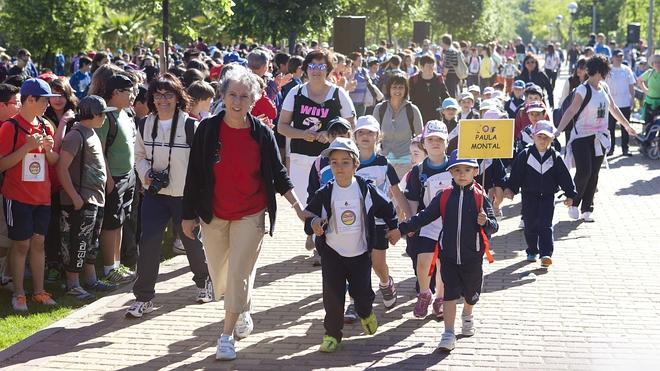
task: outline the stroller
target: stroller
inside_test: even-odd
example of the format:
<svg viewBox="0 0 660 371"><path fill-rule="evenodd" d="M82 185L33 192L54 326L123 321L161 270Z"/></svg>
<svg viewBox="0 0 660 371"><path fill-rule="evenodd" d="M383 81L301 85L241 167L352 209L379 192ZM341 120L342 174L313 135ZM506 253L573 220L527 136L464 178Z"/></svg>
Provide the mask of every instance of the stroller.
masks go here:
<svg viewBox="0 0 660 371"><path fill-rule="evenodd" d="M645 126L644 134L636 136L640 144L640 152L650 159L655 160L660 159L660 109L656 109L651 114L652 120Z"/></svg>

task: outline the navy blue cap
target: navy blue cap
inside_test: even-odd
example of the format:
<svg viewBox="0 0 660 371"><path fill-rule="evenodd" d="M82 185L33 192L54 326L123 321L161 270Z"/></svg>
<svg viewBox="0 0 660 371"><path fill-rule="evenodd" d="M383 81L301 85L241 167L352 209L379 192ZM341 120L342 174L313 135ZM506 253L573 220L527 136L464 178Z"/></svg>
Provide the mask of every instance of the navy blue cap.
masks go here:
<svg viewBox="0 0 660 371"><path fill-rule="evenodd" d="M517 88L524 89L525 87L525 82L522 80L516 80L513 85L513 88Z"/></svg>
<svg viewBox="0 0 660 371"><path fill-rule="evenodd" d="M34 78L30 78L23 82L20 91L20 95L25 97L29 96L44 97L57 97L61 94L53 94L48 83L41 79Z"/></svg>
<svg viewBox="0 0 660 371"><path fill-rule="evenodd" d="M455 149L451 152L448 162L447 170L448 170L455 166L460 165L466 165L471 167L478 168L479 167L478 163L476 159L458 159L458 151L459 150Z"/></svg>

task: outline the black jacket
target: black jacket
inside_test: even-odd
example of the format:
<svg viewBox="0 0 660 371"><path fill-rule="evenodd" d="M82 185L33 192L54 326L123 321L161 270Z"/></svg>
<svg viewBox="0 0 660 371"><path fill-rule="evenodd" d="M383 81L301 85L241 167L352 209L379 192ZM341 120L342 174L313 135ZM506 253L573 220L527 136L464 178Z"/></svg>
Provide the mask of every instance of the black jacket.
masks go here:
<svg viewBox="0 0 660 371"><path fill-rule="evenodd" d="M547 95L549 106L554 108L553 89L551 83L549 79L546 74L537 68L530 74L528 70L524 68L520 75L515 79L520 79L527 83L532 82L537 85L544 89Z"/></svg>
<svg viewBox="0 0 660 371"><path fill-rule="evenodd" d="M535 145L532 144L526 148L515 157L507 184L507 188L516 193L521 189L523 193L544 194L555 194L560 187L564 192L568 198L573 198L577 195L573 181L569 172L559 153L551 146L542 158Z"/></svg>
<svg viewBox="0 0 660 371"><path fill-rule="evenodd" d="M222 196L214 194L215 179L213 169L215 164L220 160L219 155L220 146L219 139L220 124L225 113L223 110L216 115L207 118L202 121L195 133L193 143L191 148L188 168L184 190L182 217L187 220L199 217L206 223L210 223L213 218L213 198ZM277 207L275 197L275 192L283 194L294 188L281 161L280 155L273 132L252 115L248 114L251 125L251 135L259 145L261 157L260 173L264 183L268 201L268 211L270 223L269 234L273 234Z"/></svg>
<svg viewBox="0 0 660 371"><path fill-rule="evenodd" d="M367 227L366 234L367 247L370 249L375 245L376 228L375 219L380 218L384 220L389 229L397 229L397 221L396 212L392 202L387 200L372 183L357 175L356 179L362 195L364 220ZM334 179L314 194L307 206L306 210L329 221L332 215L331 199L333 187L335 183ZM314 218L308 218L305 222L305 232L309 235L314 234L311 223ZM325 235L316 238L316 243L325 245Z"/></svg>
<svg viewBox="0 0 660 371"><path fill-rule="evenodd" d="M477 221L478 212L474 192L476 192L474 184L462 187L453 182L453 187L445 208L445 218L443 218L443 228L439 236L440 246L439 256L442 262L454 262L459 265L464 264L481 264L485 250L484 242L480 235L480 227ZM432 200L428 206L408 221L400 223L399 228L402 235L415 231L441 217L440 203L441 193ZM487 221L483 228L487 238L497 231L499 226L496 220L490 200L487 195L483 199L483 208L487 216Z"/></svg>

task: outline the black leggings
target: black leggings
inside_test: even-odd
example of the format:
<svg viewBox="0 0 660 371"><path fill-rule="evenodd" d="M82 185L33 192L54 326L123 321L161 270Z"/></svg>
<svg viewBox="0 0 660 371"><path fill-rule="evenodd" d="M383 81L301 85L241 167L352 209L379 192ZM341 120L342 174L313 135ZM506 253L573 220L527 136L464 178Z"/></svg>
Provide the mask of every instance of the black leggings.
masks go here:
<svg viewBox="0 0 660 371"><path fill-rule="evenodd" d="M599 172L604 156L596 156L594 146L595 136L592 136L576 139L572 142L572 147L574 159L576 167L576 173L574 178L574 182L576 186L577 196L574 200L573 206L580 206L580 212L593 212L593 201L598 182Z"/></svg>
<svg viewBox="0 0 660 371"><path fill-rule="evenodd" d="M554 71L549 69L545 69L545 72L551 84L553 90L554 90L556 81L558 74L558 73Z"/></svg>

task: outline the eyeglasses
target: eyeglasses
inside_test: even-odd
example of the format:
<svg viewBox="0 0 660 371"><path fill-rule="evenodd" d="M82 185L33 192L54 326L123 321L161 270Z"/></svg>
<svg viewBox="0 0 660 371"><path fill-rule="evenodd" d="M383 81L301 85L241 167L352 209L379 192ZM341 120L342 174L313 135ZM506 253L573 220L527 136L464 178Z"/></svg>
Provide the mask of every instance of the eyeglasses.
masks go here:
<svg viewBox="0 0 660 371"><path fill-rule="evenodd" d="M170 100L175 98L177 96L173 93L160 94L156 93L157 94L153 94L153 99L156 100Z"/></svg>
<svg viewBox="0 0 660 371"><path fill-rule="evenodd" d="M327 64L323 63L319 64L311 63L309 64L308 65L308 69L313 70L325 71L327 68Z"/></svg>

